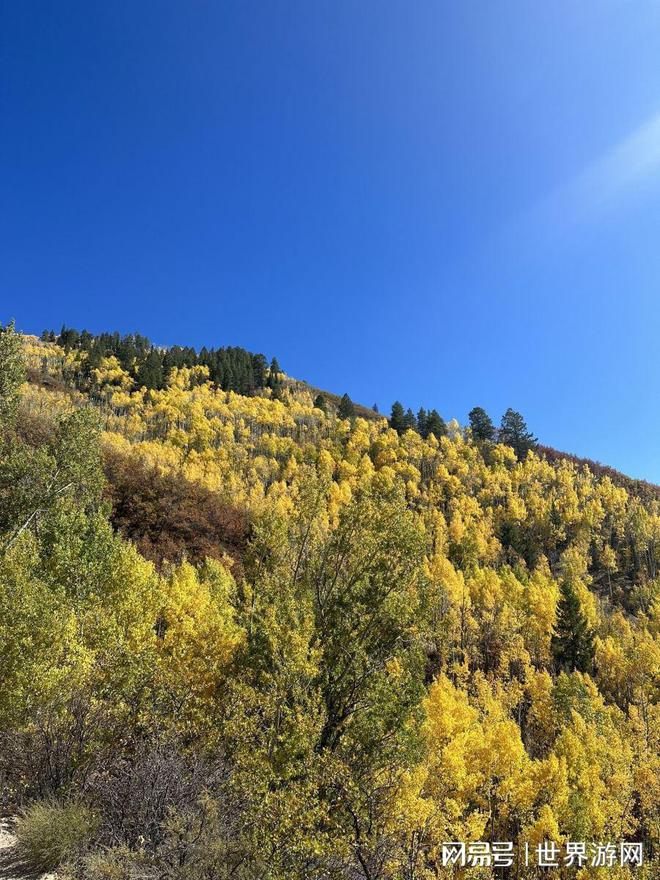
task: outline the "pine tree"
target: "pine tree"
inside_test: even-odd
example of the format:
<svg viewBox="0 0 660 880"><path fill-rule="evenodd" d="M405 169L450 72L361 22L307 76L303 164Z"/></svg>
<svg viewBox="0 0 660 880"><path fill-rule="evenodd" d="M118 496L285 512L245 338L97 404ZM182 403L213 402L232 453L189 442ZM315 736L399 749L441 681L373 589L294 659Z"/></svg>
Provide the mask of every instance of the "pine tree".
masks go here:
<svg viewBox="0 0 660 880"><path fill-rule="evenodd" d="M318 408L324 412L327 412L327 404L325 396L320 392L316 397L314 401L314 407Z"/></svg>
<svg viewBox="0 0 660 880"><path fill-rule="evenodd" d="M427 422L428 418L426 410L421 406L417 415L417 429L421 436L425 439L428 435L428 429Z"/></svg>
<svg viewBox="0 0 660 880"><path fill-rule="evenodd" d="M236 388L235 379L233 369L229 362L226 368L223 373L223 383L222 387L224 391L235 390Z"/></svg>
<svg viewBox="0 0 660 880"><path fill-rule="evenodd" d="M354 417L355 413L353 403L346 392L342 397L339 406L338 414L340 419L349 419Z"/></svg>
<svg viewBox="0 0 660 880"><path fill-rule="evenodd" d="M566 582L561 586L561 597L557 607L557 617L551 644L553 656L558 670L570 672L577 670L581 672L587 672L591 669L595 652L594 635L589 626L580 604L579 598L570 583Z"/></svg>
<svg viewBox="0 0 660 880"><path fill-rule="evenodd" d="M139 387L144 387L150 389L162 389L164 386L164 379L162 357L157 349L152 349L143 361L139 365L136 376L136 382Z"/></svg>
<svg viewBox="0 0 660 880"><path fill-rule="evenodd" d="M267 383L267 386L275 391L280 389L281 385L281 370L277 360L274 356L271 361Z"/></svg>
<svg viewBox="0 0 660 880"><path fill-rule="evenodd" d="M520 413L509 407L502 418L499 434L499 441L510 446L515 450L516 454L519 459L524 459L528 451L534 448L537 442L537 438L528 430L526 423Z"/></svg>
<svg viewBox="0 0 660 880"><path fill-rule="evenodd" d="M417 426L417 422L414 414L412 409L408 408L405 413L404 418L404 430L416 430Z"/></svg>
<svg viewBox="0 0 660 880"><path fill-rule="evenodd" d="M433 434L438 439L447 434L447 428L445 422L436 410L432 409L428 415L426 426L427 426L427 436Z"/></svg>
<svg viewBox="0 0 660 880"><path fill-rule="evenodd" d="M492 421L486 411L481 407L474 407L470 412L468 417L473 439L477 442L490 442L494 441L496 432Z"/></svg>
<svg viewBox="0 0 660 880"><path fill-rule="evenodd" d="M77 330L71 328L67 328L63 325L57 341L59 345L68 351L72 348L75 348L79 339L79 334Z"/></svg>
<svg viewBox="0 0 660 880"><path fill-rule="evenodd" d="M390 427L398 432L398 434L402 434L405 429L404 418L404 412L402 404L398 401L395 401L392 406L390 420Z"/></svg>
<svg viewBox="0 0 660 880"><path fill-rule="evenodd" d="M265 386L268 369L266 358L263 354L254 354L252 358L254 381L257 388L261 388Z"/></svg>
<svg viewBox="0 0 660 880"><path fill-rule="evenodd" d="M378 405L377 403L374 403L372 407L372 411L377 414L379 414L379 410Z"/></svg>

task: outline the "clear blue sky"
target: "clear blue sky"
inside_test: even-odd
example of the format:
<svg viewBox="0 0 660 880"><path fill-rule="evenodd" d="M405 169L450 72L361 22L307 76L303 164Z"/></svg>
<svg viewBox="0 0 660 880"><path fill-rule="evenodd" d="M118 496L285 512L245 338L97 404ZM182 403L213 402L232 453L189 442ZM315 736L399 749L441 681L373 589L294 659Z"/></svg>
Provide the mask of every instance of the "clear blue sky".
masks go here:
<svg viewBox="0 0 660 880"><path fill-rule="evenodd" d="M287 372L386 411L395 397L416 410L421 404L463 421L472 405L483 405L497 421L507 405L523 411L531 428L548 444L598 459L637 476L660 481L659 335L660 323L660 6L654 2L488 2L299 0L217 2L192 0L4 0L0 5L0 317L33 332L60 325L142 332L160 344L240 345L278 357Z"/></svg>

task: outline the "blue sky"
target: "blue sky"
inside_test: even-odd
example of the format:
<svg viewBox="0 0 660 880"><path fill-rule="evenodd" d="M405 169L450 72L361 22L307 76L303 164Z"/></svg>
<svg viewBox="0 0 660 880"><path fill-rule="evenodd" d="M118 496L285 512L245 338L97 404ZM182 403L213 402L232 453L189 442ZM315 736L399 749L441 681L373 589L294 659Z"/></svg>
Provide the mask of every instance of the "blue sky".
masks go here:
<svg viewBox="0 0 660 880"><path fill-rule="evenodd" d="M0 9L0 317L33 332L60 325L142 332L160 344L240 345L278 357L287 372L386 411L396 397L416 409L422 404L463 422L471 406L483 405L497 421L508 405L520 410L542 441L660 483L660 356L660 6L653 2L389 2L385 0L264 0L260 2L5 0Z"/></svg>

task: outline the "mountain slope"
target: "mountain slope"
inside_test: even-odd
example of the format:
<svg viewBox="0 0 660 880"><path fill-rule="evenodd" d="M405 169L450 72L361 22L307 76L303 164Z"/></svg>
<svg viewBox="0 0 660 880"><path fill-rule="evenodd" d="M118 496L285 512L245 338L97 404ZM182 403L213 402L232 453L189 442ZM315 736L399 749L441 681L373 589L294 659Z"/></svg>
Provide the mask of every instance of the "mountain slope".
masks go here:
<svg viewBox="0 0 660 880"><path fill-rule="evenodd" d="M207 364L172 367L162 387L145 388L110 354L88 370L84 352L33 339L19 341L11 330L1 330L0 459L0 772L3 802L13 811L22 803L38 859L79 880L139 876L176 880L228 876L249 880L400 880L443 876L443 842L509 842L519 880L533 880L538 870L522 858L539 841L611 842L619 856L622 842L640 841L648 864L640 871L619 865L617 878L654 877L659 823L660 504L564 457L553 461L533 450L519 461L511 445L477 443L454 422L442 436L390 429L385 418L341 418L314 405L313 391L284 377L245 396L212 382ZM466 877L498 877L489 865L466 869ZM24 356L33 381L21 383Z"/></svg>

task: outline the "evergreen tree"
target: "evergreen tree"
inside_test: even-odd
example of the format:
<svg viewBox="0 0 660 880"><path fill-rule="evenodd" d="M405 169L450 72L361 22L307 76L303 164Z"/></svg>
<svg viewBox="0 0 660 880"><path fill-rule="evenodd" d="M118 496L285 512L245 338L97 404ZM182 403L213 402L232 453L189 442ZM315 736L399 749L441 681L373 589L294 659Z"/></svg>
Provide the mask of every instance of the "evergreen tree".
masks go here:
<svg viewBox="0 0 660 880"><path fill-rule="evenodd" d="M121 340L117 348L116 354L122 368L128 372L132 370L138 355L138 352L133 339L131 336L124 336Z"/></svg>
<svg viewBox="0 0 660 880"><path fill-rule="evenodd" d="M339 406L338 414L340 419L349 419L354 417L355 413L353 403L346 392L342 397Z"/></svg>
<svg viewBox="0 0 660 880"><path fill-rule="evenodd" d="M426 424L427 432L427 436L433 434L438 439L447 434L447 428L445 422L436 410L434 408L429 412Z"/></svg>
<svg viewBox="0 0 660 880"><path fill-rule="evenodd" d="M326 399L323 394L319 393L316 397L314 401L314 407L318 408L324 412L327 412L327 404Z"/></svg>
<svg viewBox="0 0 660 880"><path fill-rule="evenodd" d="M469 423L472 434L472 438L477 442L490 442L494 441L496 433L493 423L486 411L481 407L474 407L469 414Z"/></svg>
<svg viewBox="0 0 660 880"><path fill-rule="evenodd" d="M402 434L405 429L404 416L404 412L402 404L398 401L395 401L392 406L390 420L390 427L398 432L398 434Z"/></svg>
<svg viewBox="0 0 660 880"><path fill-rule="evenodd" d="M136 382L139 387L144 387L150 389L162 389L164 385L163 360L161 355L157 349L152 349L143 361L139 364L136 375Z"/></svg>
<svg viewBox="0 0 660 880"><path fill-rule="evenodd" d="M77 330L73 329L69 329L63 324L57 343L67 351L68 351L72 348L76 347L79 339L79 334Z"/></svg>
<svg viewBox="0 0 660 880"><path fill-rule="evenodd" d="M266 382L268 368L266 359L263 354L254 354L252 358L254 380L256 388L261 388L265 386Z"/></svg>
<svg viewBox="0 0 660 880"><path fill-rule="evenodd" d="M236 386L235 385L235 379L233 369L230 363L229 363L223 374L223 383L222 387L224 391L234 390Z"/></svg>
<svg viewBox="0 0 660 880"><path fill-rule="evenodd" d="M277 358L273 357L270 365L267 386L274 390L278 390L281 385L280 377L281 371Z"/></svg>
<svg viewBox="0 0 660 880"><path fill-rule="evenodd" d="M408 408L405 413L404 418L404 430L416 430L417 426L417 422L414 414L412 409Z"/></svg>
<svg viewBox="0 0 660 880"><path fill-rule="evenodd" d="M79 372L86 380L89 389L92 370L100 366L103 359L111 355L117 357L123 369L134 377L138 386L150 388L164 387L169 372L174 368L192 367L199 365L208 366L210 380L225 390L231 390L250 396L256 388L269 387L276 391L281 385L281 369L275 357L269 367L263 354L253 354L239 347L229 347L217 349L202 348L198 354L193 347L173 346L167 349L154 348L148 338L136 333L123 336L116 332L93 335L85 330L81 332L63 325L59 337L52 331L43 331L41 340L56 342L67 350L77 349L88 354Z"/></svg>
<svg viewBox="0 0 660 880"><path fill-rule="evenodd" d="M518 458L522 460L526 456L527 452L534 448L537 442L537 438L529 431L525 422L521 414L509 407L502 418L499 434L499 441L511 446L515 451Z"/></svg>
<svg viewBox="0 0 660 880"><path fill-rule="evenodd" d="M372 407L372 411L377 414L379 413L379 409L377 403L374 403Z"/></svg>
<svg viewBox="0 0 660 880"><path fill-rule="evenodd" d="M426 410L421 406L417 415L417 429L422 437L425 439L428 435L428 428L427 424L428 418Z"/></svg>
<svg viewBox="0 0 660 880"><path fill-rule="evenodd" d="M591 669L595 652L594 635L582 610L578 596L571 584L567 582L561 585L561 597L557 607L557 617L551 643L552 651L558 671L574 671L587 672Z"/></svg>

